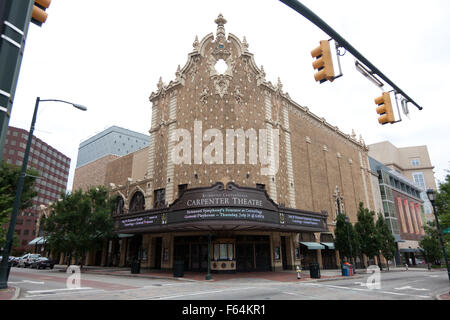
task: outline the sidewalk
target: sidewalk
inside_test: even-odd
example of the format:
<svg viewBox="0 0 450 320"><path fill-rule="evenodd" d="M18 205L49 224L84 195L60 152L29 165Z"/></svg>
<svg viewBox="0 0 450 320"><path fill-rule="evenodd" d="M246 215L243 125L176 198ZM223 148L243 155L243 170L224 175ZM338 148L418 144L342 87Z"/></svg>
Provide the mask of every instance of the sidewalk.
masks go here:
<svg viewBox="0 0 450 320"><path fill-rule="evenodd" d="M438 300L450 300L450 294L448 293L444 294L438 295Z"/></svg>
<svg viewBox="0 0 450 320"><path fill-rule="evenodd" d="M14 300L18 297L20 292L20 288L16 287L9 286L7 289L1 289L0 292L0 300Z"/></svg>
<svg viewBox="0 0 450 320"><path fill-rule="evenodd" d="M174 277L172 271L167 271L147 269L141 269L140 274L132 274L130 268L107 267L89 266L84 266L81 273L130 277L135 277L159 279L167 279L185 281L219 281L239 279L256 279L273 281L286 282L311 281L321 281L336 280L340 279L344 280L350 278L348 277L342 276L341 270L336 269L332 270L320 270L321 278L319 279L311 278L309 270L302 270L301 279L297 279L297 274L295 270L288 270L276 272L269 271L267 272L249 272L227 273L211 273L212 279L210 280L205 280L207 272L199 272L185 271L183 277ZM366 269L358 269L352 278L359 278L366 274ZM55 269L60 269L59 271L63 272L67 266L63 265L55 265Z"/></svg>

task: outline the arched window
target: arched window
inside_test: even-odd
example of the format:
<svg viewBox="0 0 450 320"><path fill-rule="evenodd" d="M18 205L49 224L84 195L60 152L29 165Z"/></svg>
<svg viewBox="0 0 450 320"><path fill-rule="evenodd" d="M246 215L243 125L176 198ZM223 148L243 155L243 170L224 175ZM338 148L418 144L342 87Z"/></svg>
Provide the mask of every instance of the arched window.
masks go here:
<svg viewBox="0 0 450 320"><path fill-rule="evenodd" d="M138 191L133 196L130 203L130 207L129 212L135 212L144 211L145 207L145 203L144 196L142 192Z"/></svg>
<svg viewBox="0 0 450 320"><path fill-rule="evenodd" d="M121 196L117 196L116 199L115 209L114 212L116 215L120 215L124 213L124 200Z"/></svg>

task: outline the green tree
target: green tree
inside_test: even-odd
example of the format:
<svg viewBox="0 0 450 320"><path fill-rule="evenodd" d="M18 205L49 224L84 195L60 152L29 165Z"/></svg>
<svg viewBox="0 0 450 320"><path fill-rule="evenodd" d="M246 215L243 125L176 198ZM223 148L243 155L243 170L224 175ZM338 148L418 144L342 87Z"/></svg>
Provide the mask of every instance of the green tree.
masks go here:
<svg viewBox="0 0 450 320"><path fill-rule="evenodd" d="M8 231L7 226L9 223L14 201L21 168L7 164L4 160L0 164L0 248L4 245ZM33 169L28 169L25 177L19 210L24 210L30 208L32 205L32 199L38 194L34 189L35 178L38 173ZM18 244L17 240L13 242L14 246Z"/></svg>
<svg viewBox="0 0 450 320"><path fill-rule="evenodd" d="M432 264L441 259L443 254L439 239L438 232L435 226L436 226L435 221L430 221L432 222L428 222L426 226L424 226L425 231L425 235L423 239L419 241L420 248L425 258L427 263Z"/></svg>
<svg viewBox="0 0 450 320"><path fill-rule="evenodd" d="M339 214L336 221L335 238L335 244L336 248L339 252L342 260L345 256L349 261L352 255L353 259L359 252L359 244L357 236L353 226L350 222L348 225L348 230L347 228L347 224L345 220L345 214ZM352 251L350 255L349 235L350 237L350 241ZM354 261L351 262L354 263Z"/></svg>
<svg viewBox="0 0 450 320"><path fill-rule="evenodd" d="M362 202L360 202L357 217L358 221L355 225L355 231L356 231L360 246L360 253L365 255L369 258L379 255L380 245L379 245L375 226L374 219L375 214L374 211L369 211L369 209L365 208Z"/></svg>
<svg viewBox="0 0 450 320"><path fill-rule="evenodd" d="M441 229L444 230L450 227L450 174L446 174L445 182L439 183L439 191L437 192L435 205L439 220ZM446 247L447 255L450 251L450 234L443 234L443 239ZM449 173L450 173L449 169L447 171Z"/></svg>
<svg viewBox="0 0 450 320"><path fill-rule="evenodd" d="M72 256L80 263L82 267L86 253L90 250L96 249L100 249L105 240L113 236L113 221L111 215L113 206L113 202L108 196L108 191L104 186L91 188L85 193L80 190L74 192L70 194L63 194L61 200L52 205L50 215L43 221L43 228L49 248L56 253L70 253L68 264L70 264Z"/></svg>
<svg viewBox="0 0 450 320"><path fill-rule="evenodd" d="M376 235L378 239L377 241L380 246L380 250L382 254L386 260L391 260L394 258L396 250L395 239L385 220L383 215L380 213L378 213L378 218L376 222ZM389 271L389 264L386 265ZM380 257L378 254L378 258L380 262Z"/></svg>

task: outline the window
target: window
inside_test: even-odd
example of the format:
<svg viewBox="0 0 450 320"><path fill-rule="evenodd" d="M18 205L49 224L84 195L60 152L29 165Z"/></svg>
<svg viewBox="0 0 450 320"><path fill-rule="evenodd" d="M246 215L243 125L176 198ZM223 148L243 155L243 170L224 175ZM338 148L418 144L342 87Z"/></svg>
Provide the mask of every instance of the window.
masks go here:
<svg viewBox="0 0 450 320"><path fill-rule="evenodd" d="M215 261L222 260L233 260L234 258L234 245L231 243L217 243L215 244L214 245L214 259Z"/></svg>
<svg viewBox="0 0 450 320"><path fill-rule="evenodd" d="M159 189L154 191L154 208L161 208L165 207L165 189Z"/></svg>
<svg viewBox="0 0 450 320"><path fill-rule="evenodd" d="M145 203L144 196L142 192L138 191L133 196L130 203L130 207L129 211L132 212L144 211L145 207Z"/></svg>
<svg viewBox="0 0 450 320"><path fill-rule="evenodd" d="M424 176L423 172L417 172L413 173L413 178L415 183L425 189L426 189Z"/></svg>
<svg viewBox="0 0 450 320"><path fill-rule="evenodd" d="M181 197L187 189L188 185L189 184L181 184L179 185L178 186L178 197Z"/></svg>
<svg viewBox="0 0 450 320"><path fill-rule="evenodd" d="M419 166L420 164L420 163L419 159L412 159L411 161L411 165L414 166Z"/></svg>
<svg viewBox="0 0 450 320"><path fill-rule="evenodd" d="M265 190L265 184L256 184L256 189L263 190Z"/></svg>

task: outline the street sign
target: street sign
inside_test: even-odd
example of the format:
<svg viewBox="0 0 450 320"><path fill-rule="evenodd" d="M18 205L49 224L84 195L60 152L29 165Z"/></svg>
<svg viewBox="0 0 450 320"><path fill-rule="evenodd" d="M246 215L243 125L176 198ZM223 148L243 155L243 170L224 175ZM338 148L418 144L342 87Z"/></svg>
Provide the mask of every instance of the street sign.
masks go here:
<svg viewBox="0 0 450 320"><path fill-rule="evenodd" d="M443 230L443 234L450 234L450 228L445 229Z"/></svg>

